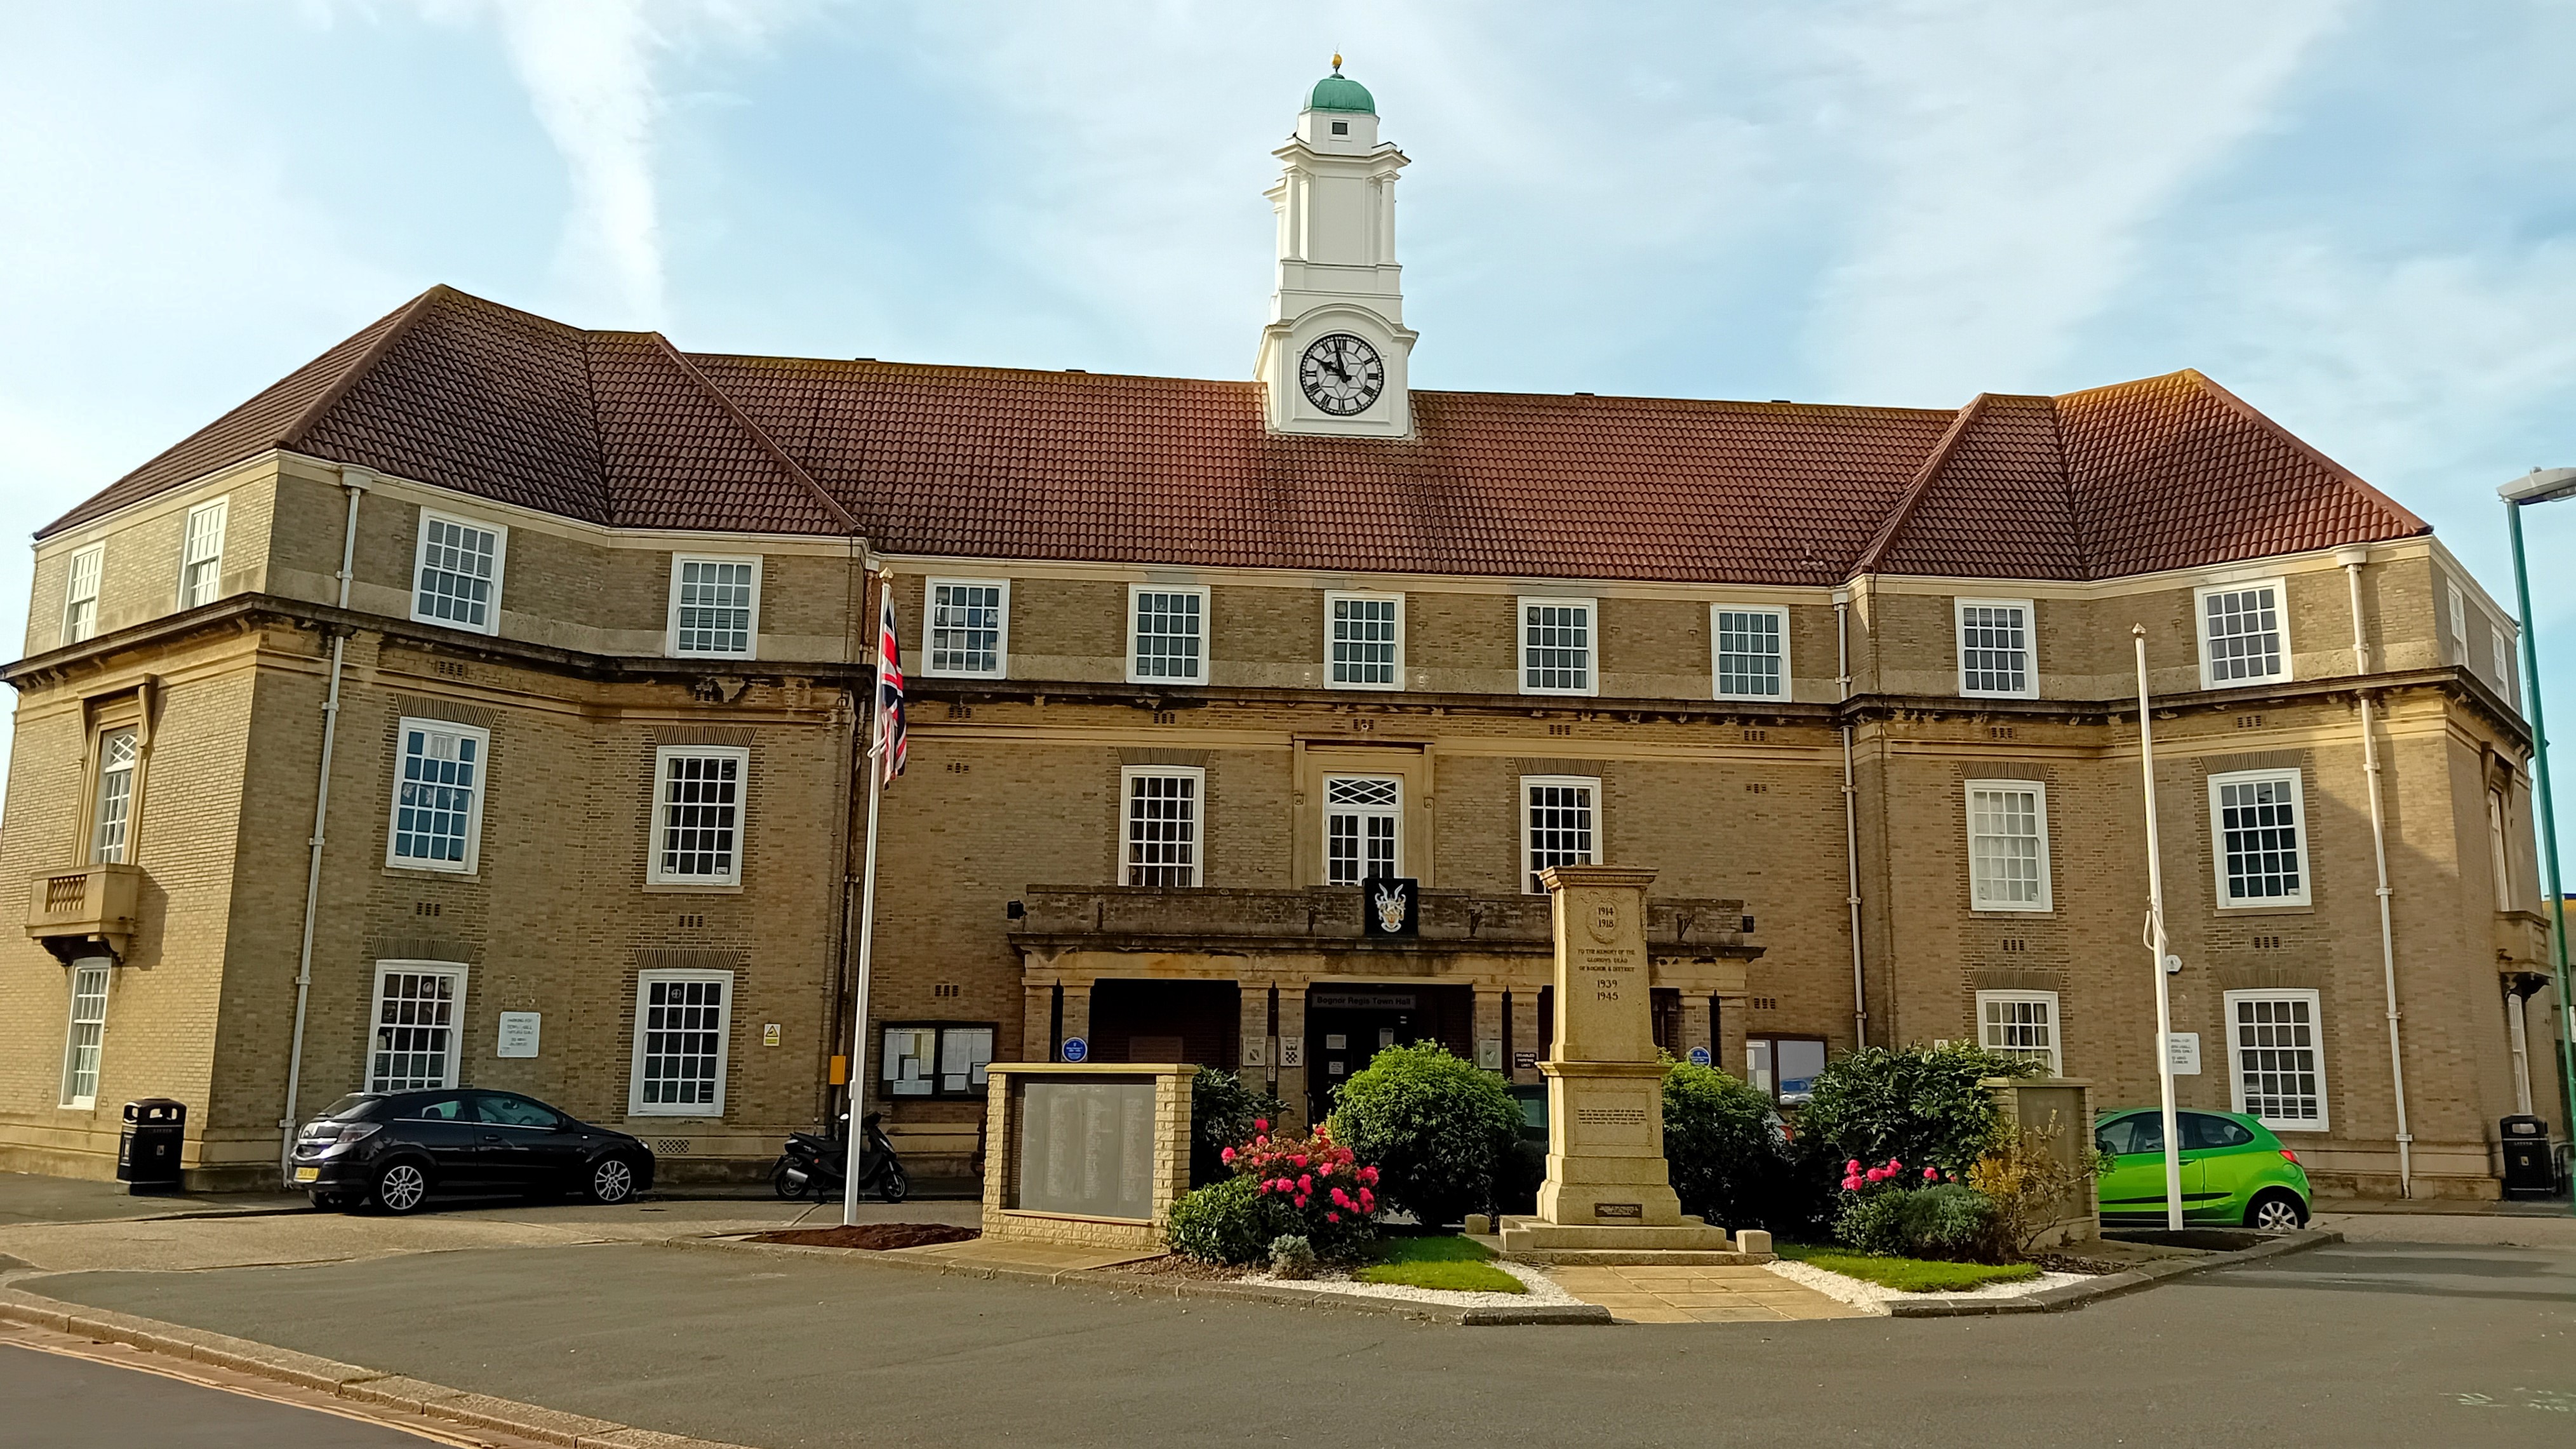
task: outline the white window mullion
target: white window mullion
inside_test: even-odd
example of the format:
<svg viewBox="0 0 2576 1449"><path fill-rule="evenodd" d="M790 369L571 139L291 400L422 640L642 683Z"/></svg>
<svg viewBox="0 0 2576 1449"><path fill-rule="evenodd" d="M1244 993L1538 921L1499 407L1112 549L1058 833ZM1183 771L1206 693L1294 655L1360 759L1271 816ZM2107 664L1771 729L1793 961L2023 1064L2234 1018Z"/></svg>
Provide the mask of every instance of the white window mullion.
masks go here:
<svg viewBox="0 0 2576 1449"><path fill-rule="evenodd" d="M480 827L490 736L484 729L431 719L403 718L397 724L397 777L386 862L387 866L471 873L478 867Z"/></svg>
<svg viewBox="0 0 2576 1449"><path fill-rule="evenodd" d="M2208 777L2218 905L2222 908L2258 906L2305 906L2311 903L2301 771L2295 769L2238 772Z"/></svg>
<svg viewBox="0 0 2576 1449"><path fill-rule="evenodd" d="M1121 773L1124 882L1134 887L1197 887L1203 880L1202 806L1205 788L1205 771L1195 767L1126 767Z"/></svg>
<svg viewBox="0 0 2576 1449"><path fill-rule="evenodd" d="M133 790L139 754L138 735L134 729L120 729L100 735L91 841L91 862L101 864L126 862L132 830Z"/></svg>
<svg viewBox="0 0 2576 1449"><path fill-rule="evenodd" d="M1786 699L1791 693L1787 612L1786 608L1721 605L1711 606L1711 631L1714 696L1721 699Z"/></svg>
<svg viewBox="0 0 2576 1449"><path fill-rule="evenodd" d="M109 961L94 957L77 960L71 968L67 1038L59 1102L64 1108L89 1109L96 1105L103 1048L104 1023L111 972Z"/></svg>
<svg viewBox="0 0 2576 1449"><path fill-rule="evenodd" d="M2038 781L1973 780L1965 782L1971 909L1983 911L2049 912L2054 907L2047 838L2046 786Z"/></svg>
<svg viewBox="0 0 2576 1449"><path fill-rule="evenodd" d="M1599 693L1596 626L1596 600L1523 596L1518 601L1520 628L1519 688L1521 693L1591 695Z"/></svg>
<svg viewBox="0 0 2576 1449"><path fill-rule="evenodd" d="M1128 682L1204 683L1207 676L1207 647L1210 594L1206 587L1165 587L1137 585L1130 588Z"/></svg>
<svg viewBox="0 0 2576 1449"><path fill-rule="evenodd" d="M724 1110L734 976L733 971L665 970L638 973L629 1112L636 1115L722 1117Z"/></svg>
<svg viewBox="0 0 2576 1449"><path fill-rule="evenodd" d="M1325 877L1327 884L1356 884L1366 879L1400 875L1402 790L1400 778L1373 776L1335 776L1325 780Z"/></svg>
<svg viewBox="0 0 2576 1449"><path fill-rule="evenodd" d="M748 773L748 750L738 746L663 746L656 750L656 789L653 837L648 869L648 884L739 886L741 879L744 792Z"/></svg>
<svg viewBox="0 0 2576 1449"><path fill-rule="evenodd" d="M68 561L62 642L67 645L82 642L94 636L97 630L98 606L103 569L104 543L90 545L74 553Z"/></svg>
<svg viewBox="0 0 2576 1449"><path fill-rule="evenodd" d="M1007 580L930 580L926 581L922 672L928 676L1005 677L1008 672L1008 616L1009 584Z"/></svg>
<svg viewBox="0 0 2576 1449"><path fill-rule="evenodd" d="M229 498L219 498L189 509L184 521L179 607L184 609L197 607L213 601L219 591Z"/></svg>
<svg viewBox="0 0 2576 1449"><path fill-rule="evenodd" d="M2290 678L2291 657L2285 611L2282 606L2284 584L2280 579L2205 588L2196 591L2203 688L2215 689Z"/></svg>
<svg viewBox="0 0 2576 1449"><path fill-rule="evenodd" d="M675 555L673 560L665 652L673 656L749 659L757 656L762 559L755 557L702 557Z"/></svg>
<svg viewBox="0 0 2576 1449"><path fill-rule="evenodd" d="M1599 780L1591 777L1529 776L1521 778L1523 887L1526 893L1544 894L1539 872L1557 865L1597 863L1600 857Z"/></svg>
<svg viewBox="0 0 2576 1449"><path fill-rule="evenodd" d="M1960 598L1954 601L1960 692L1966 696L1999 697L2037 697L2034 601Z"/></svg>
<svg viewBox="0 0 2576 1449"><path fill-rule="evenodd" d="M1403 689L1404 651L1404 596L1328 592L1325 596L1327 686L1335 688L1370 689Z"/></svg>
<svg viewBox="0 0 2576 1449"><path fill-rule="evenodd" d="M2049 1076L2063 1075L2059 1038L2057 993L2042 991L1980 991L1975 994L1981 1046L2000 1055L2038 1062Z"/></svg>
<svg viewBox="0 0 2576 1449"><path fill-rule="evenodd" d="M366 1087L371 1093L453 1088L459 1083L462 1014L467 968L463 964L411 961L378 962Z"/></svg>
<svg viewBox="0 0 2576 1449"><path fill-rule="evenodd" d="M487 634L497 634L507 528L423 510L419 517L411 619Z"/></svg>
<svg viewBox="0 0 2576 1449"><path fill-rule="evenodd" d="M2301 989L2227 991L2223 994L2234 1108L2274 1130L2326 1131L2330 1123L2322 1052L2319 992Z"/></svg>

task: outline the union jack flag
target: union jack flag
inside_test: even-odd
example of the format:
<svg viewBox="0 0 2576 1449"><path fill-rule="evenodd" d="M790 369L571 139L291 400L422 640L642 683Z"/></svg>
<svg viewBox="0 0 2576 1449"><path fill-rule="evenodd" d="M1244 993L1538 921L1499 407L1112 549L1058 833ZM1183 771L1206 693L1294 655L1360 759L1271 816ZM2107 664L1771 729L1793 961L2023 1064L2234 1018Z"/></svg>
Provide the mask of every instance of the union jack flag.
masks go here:
<svg viewBox="0 0 2576 1449"><path fill-rule="evenodd" d="M908 747L904 708L904 677L902 673L891 575L880 576L881 618L878 646L876 708L879 713L872 752L876 757L880 787L890 785L905 769Z"/></svg>

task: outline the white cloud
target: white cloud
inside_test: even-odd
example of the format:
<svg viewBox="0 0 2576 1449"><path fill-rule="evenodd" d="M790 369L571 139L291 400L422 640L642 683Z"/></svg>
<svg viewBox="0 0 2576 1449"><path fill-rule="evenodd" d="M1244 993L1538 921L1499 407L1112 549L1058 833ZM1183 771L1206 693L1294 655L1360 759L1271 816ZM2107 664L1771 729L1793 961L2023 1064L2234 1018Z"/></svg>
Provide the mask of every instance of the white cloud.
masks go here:
<svg viewBox="0 0 2576 1449"><path fill-rule="evenodd" d="M2140 6L1994 5L1973 10L1902 0L1851 20L1831 37L1842 58L1819 78L1828 132L1846 139L1857 166L1849 181L1864 199L1847 219L1849 251L1827 276L1804 342L1830 387L1853 400L1951 405L1980 390L2032 389L2135 266L2138 231L2188 183L2262 125L2306 51L2337 19L2335 0Z"/></svg>
<svg viewBox="0 0 2576 1449"><path fill-rule="evenodd" d="M513 70L526 90L537 118L566 163L571 195L560 263L567 280L600 277L616 314L626 325L657 326L666 312L663 262L653 174L652 133L659 102L653 86L652 53L658 42L639 0L510 0L494 10Z"/></svg>

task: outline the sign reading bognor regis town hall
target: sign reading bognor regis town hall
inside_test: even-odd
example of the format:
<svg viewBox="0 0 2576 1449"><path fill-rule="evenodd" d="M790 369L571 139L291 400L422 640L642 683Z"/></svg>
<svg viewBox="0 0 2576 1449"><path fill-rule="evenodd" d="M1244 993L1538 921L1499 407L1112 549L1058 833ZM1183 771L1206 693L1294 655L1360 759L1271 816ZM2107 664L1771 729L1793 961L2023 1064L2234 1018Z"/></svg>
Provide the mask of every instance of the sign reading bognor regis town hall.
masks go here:
<svg viewBox="0 0 2576 1449"><path fill-rule="evenodd" d="M2183 1105L2248 1111L2284 1135L2326 1189L2493 1196L2497 1118L2555 1100L2527 1083L2550 1026L2510 623L2421 520L2197 371L1939 409L1415 389L1393 198L1404 167L1365 88L1337 74L1316 84L1279 148L1274 301L1247 381L699 353L655 333L591 331L437 287L79 503L38 535L0 865L29 903L0 967L0 1168L109 1175L125 1099L185 1100L191 1180L253 1184L276 1170L281 1118L356 1090L460 1083L523 1090L649 1139L668 1178L747 1174L840 1106L852 996L861 734L881 566L891 579L912 695L911 770L884 795L865 1092L920 1173L962 1172L978 1150L987 1061L1060 1056L1238 1069L1314 1115L1380 1045L1431 1038L1530 1087L1551 1050L1549 868L1597 863L1653 872L1641 922L1654 1043L1712 1055L1792 1108L1824 1059L1855 1044L1973 1039L2091 1081L2105 1107L2155 1097L2131 630L2143 625L2154 692L2175 1026L2204 1044ZM1408 932L1370 930L1364 880L1416 882ZM2385 938L2375 894L2374 818L2393 872Z"/></svg>

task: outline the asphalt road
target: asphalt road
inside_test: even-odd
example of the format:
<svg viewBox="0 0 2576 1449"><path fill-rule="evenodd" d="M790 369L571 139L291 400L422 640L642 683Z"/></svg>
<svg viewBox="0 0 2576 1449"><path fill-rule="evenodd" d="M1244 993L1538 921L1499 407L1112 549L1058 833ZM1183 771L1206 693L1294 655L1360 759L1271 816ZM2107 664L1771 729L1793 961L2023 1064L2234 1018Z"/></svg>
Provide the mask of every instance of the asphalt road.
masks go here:
<svg viewBox="0 0 2576 1449"><path fill-rule="evenodd" d="M1119 1445L1204 1449L1209 1442L1369 1442L1432 1445L1930 1444L2565 1445L2576 1441L2576 1251L2443 1245L2349 1244L2181 1282L2067 1314L1934 1321L1867 1319L1804 1324L1462 1329L1264 1305L1162 1300L638 1244L433 1253L322 1267L42 1275L30 1290L198 1326L624 1423L759 1446Z"/></svg>
<svg viewBox="0 0 2576 1449"><path fill-rule="evenodd" d="M0 1343L0 1444L61 1449L152 1446L156 1449L427 1449L433 1441L383 1426L310 1409L275 1403L148 1373Z"/></svg>

